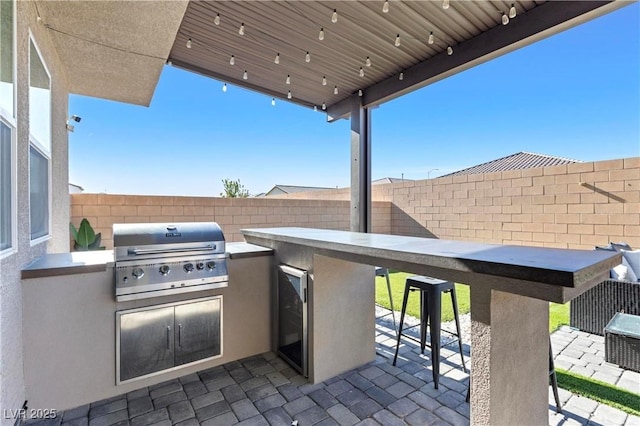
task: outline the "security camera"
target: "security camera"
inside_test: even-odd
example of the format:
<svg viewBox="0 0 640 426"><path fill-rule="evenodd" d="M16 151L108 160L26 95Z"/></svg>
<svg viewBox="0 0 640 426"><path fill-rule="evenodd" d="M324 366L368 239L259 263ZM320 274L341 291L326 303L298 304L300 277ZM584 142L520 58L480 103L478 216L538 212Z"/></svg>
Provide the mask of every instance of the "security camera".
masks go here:
<svg viewBox="0 0 640 426"><path fill-rule="evenodd" d="M69 119L79 123L81 121L81 117L80 117L76 115L72 115Z"/></svg>
<svg viewBox="0 0 640 426"><path fill-rule="evenodd" d="M67 123L66 128L69 132L74 132L74 126L69 124L68 125Z"/></svg>

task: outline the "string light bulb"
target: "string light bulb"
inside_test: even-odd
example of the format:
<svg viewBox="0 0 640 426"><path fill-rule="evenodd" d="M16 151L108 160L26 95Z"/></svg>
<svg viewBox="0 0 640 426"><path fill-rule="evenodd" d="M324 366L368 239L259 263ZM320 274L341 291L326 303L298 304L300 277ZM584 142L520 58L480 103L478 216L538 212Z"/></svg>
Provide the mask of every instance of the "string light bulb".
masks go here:
<svg viewBox="0 0 640 426"><path fill-rule="evenodd" d="M400 36L398 33L395 40L395 43L394 43L396 47L399 47L401 45L401 41Z"/></svg>
<svg viewBox="0 0 640 426"><path fill-rule="evenodd" d="M382 12L384 13L388 13L389 11L389 4L388 0L385 0L384 4L383 5Z"/></svg>
<svg viewBox="0 0 640 426"><path fill-rule="evenodd" d="M228 84L224 83L222 89L223 92L226 92L227 90L227 85Z"/></svg>
<svg viewBox="0 0 640 426"><path fill-rule="evenodd" d="M289 90L287 94L287 99L292 99L292 94L290 90Z"/></svg>
<svg viewBox="0 0 640 426"><path fill-rule="evenodd" d="M287 85L290 85L291 84L291 80L290 75L287 75L286 82Z"/></svg>
<svg viewBox="0 0 640 426"><path fill-rule="evenodd" d="M358 92L358 96L361 97L363 96L363 92L362 89L359 89Z"/></svg>
<svg viewBox="0 0 640 426"><path fill-rule="evenodd" d="M334 9L332 15L331 19L332 23L337 23L338 19L338 14L336 9Z"/></svg>
<svg viewBox="0 0 640 426"><path fill-rule="evenodd" d="M404 73L402 72L401 71L399 75L399 79L401 82L404 78Z"/></svg>
<svg viewBox="0 0 640 426"><path fill-rule="evenodd" d="M319 33L318 39L322 41L323 39L324 41L325 35L324 30L322 27Z"/></svg>
<svg viewBox="0 0 640 426"><path fill-rule="evenodd" d="M453 53L453 48L450 46L448 46L447 49L447 53L450 57Z"/></svg>
<svg viewBox="0 0 640 426"><path fill-rule="evenodd" d="M248 80L248 74L246 70L245 70L242 77L244 81L245 80Z"/></svg>
<svg viewBox="0 0 640 426"><path fill-rule="evenodd" d="M334 92L333 90L334 95L338 95L339 91L337 86L338 85L334 86Z"/></svg>
<svg viewBox="0 0 640 426"><path fill-rule="evenodd" d="M239 29L238 34L242 36L245 34L245 27L244 23L241 23L241 25Z"/></svg>
<svg viewBox="0 0 640 426"><path fill-rule="evenodd" d="M308 63L311 61L311 57L309 52L307 50L305 57L305 62Z"/></svg>
<svg viewBox="0 0 640 426"><path fill-rule="evenodd" d="M274 62L275 64L279 64L280 62L280 56L278 52L275 57Z"/></svg>
<svg viewBox="0 0 640 426"><path fill-rule="evenodd" d="M359 75L360 77L364 77L365 75L364 69L361 67L360 66Z"/></svg>
<svg viewBox="0 0 640 426"><path fill-rule="evenodd" d="M186 43L186 47L189 49L193 48L192 47L192 40L193 39L189 38Z"/></svg>
<svg viewBox="0 0 640 426"><path fill-rule="evenodd" d="M369 58L371 57L367 57L365 61L365 65L368 67L371 67L372 63L371 59Z"/></svg>
<svg viewBox="0 0 640 426"><path fill-rule="evenodd" d="M517 14L517 11L514 3L512 3L509 12L509 18L515 18Z"/></svg>
<svg viewBox="0 0 640 426"><path fill-rule="evenodd" d="M316 112L318 111L316 110L318 110L316 105L313 106L313 111Z"/></svg>
<svg viewBox="0 0 640 426"><path fill-rule="evenodd" d="M220 25L220 14L218 13L214 19L214 23L216 26Z"/></svg>
<svg viewBox="0 0 640 426"><path fill-rule="evenodd" d="M433 34L433 32L430 32L428 39L428 44L433 45L435 40L435 38Z"/></svg>
<svg viewBox="0 0 640 426"><path fill-rule="evenodd" d="M450 4L449 0L443 0L442 7L442 8L446 10L447 9L449 9L450 5Z"/></svg>
<svg viewBox="0 0 640 426"><path fill-rule="evenodd" d="M234 64L235 66L235 59L234 55L231 55L229 62L229 64L233 66Z"/></svg>
<svg viewBox="0 0 640 426"><path fill-rule="evenodd" d="M327 81L326 76L323 76L322 81L322 85L325 86L327 85Z"/></svg>
<svg viewBox="0 0 640 426"><path fill-rule="evenodd" d="M322 110L326 110L326 103L323 103L322 106Z"/></svg>
<svg viewBox="0 0 640 426"><path fill-rule="evenodd" d="M508 15L503 12L501 20L503 25L507 25L509 23L509 19Z"/></svg>
<svg viewBox="0 0 640 426"><path fill-rule="evenodd" d="M275 106L276 104L275 98L272 98L271 103L272 106Z"/></svg>

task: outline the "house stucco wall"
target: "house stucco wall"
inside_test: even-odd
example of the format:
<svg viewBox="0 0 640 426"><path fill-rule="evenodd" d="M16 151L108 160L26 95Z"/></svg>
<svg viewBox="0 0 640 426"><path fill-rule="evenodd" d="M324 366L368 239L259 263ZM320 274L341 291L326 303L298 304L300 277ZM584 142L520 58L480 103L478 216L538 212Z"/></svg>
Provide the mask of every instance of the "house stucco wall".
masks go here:
<svg viewBox="0 0 640 426"><path fill-rule="evenodd" d="M20 269L44 252L68 251L68 225L69 217L67 132L65 127L68 109L68 85L59 60L46 28L38 23L34 2L16 1L16 100L16 181L17 237L16 252L0 260L0 406L4 412L0 416L1 426L7 426L15 424L15 419L4 413L21 408L28 396L25 390L23 368L22 308L22 284L20 278ZM52 142L50 167L51 173L51 223L49 240L32 246L30 239L29 205L29 30L37 44L51 77Z"/></svg>

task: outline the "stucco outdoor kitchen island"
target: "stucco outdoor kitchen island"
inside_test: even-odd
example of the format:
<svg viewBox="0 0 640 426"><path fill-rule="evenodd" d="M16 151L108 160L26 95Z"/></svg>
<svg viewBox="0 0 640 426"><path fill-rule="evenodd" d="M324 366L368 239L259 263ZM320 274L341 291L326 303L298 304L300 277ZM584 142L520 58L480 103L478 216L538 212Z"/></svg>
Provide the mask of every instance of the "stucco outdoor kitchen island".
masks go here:
<svg viewBox="0 0 640 426"><path fill-rule="evenodd" d="M471 378L471 424L520 424L539 425L548 423L548 302L565 303L609 276L609 269L620 263L620 255L608 252L497 245L402 236L303 228L242 229L246 242L274 249L275 262L309 271L308 363L310 381L319 382L374 359L374 265L425 275L469 285L471 290L471 339L472 355Z"/></svg>
<svg viewBox="0 0 640 426"><path fill-rule="evenodd" d="M114 256L112 250L47 254L22 269L23 295L24 372L29 408L66 410L120 395L230 362L270 351L270 307L269 302L273 258L271 250L244 243L227 243L229 281L226 287L119 302L115 299L114 270ZM221 355L143 376L126 382L117 383L117 313L142 308L194 302L222 296L221 341ZM162 355L173 354L169 346L140 356L143 361L151 364Z"/></svg>

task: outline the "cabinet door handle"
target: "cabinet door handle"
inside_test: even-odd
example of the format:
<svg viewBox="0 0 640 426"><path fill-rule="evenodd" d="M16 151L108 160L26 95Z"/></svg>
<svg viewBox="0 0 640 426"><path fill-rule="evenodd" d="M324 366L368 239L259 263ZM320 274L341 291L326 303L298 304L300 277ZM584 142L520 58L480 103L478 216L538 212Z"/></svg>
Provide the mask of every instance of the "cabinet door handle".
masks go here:
<svg viewBox="0 0 640 426"><path fill-rule="evenodd" d="M178 346L182 347L181 342L181 331L183 326L184 325L180 324L178 326Z"/></svg>
<svg viewBox="0 0 640 426"><path fill-rule="evenodd" d="M170 344L171 326L167 326L167 350L170 350L171 348Z"/></svg>

